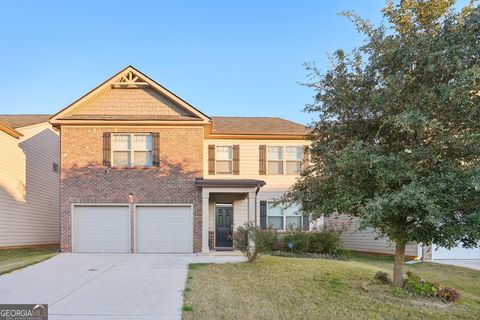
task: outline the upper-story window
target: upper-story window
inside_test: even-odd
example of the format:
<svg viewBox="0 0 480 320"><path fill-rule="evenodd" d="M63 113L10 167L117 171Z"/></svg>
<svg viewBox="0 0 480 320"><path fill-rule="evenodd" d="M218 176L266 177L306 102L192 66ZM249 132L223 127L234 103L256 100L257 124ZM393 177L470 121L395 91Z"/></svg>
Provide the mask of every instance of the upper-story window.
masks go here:
<svg viewBox="0 0 480 320"><path fill-rule="evenodd" d="M302 154L302 146L268 146L268 154L267 156L268 160L267 173L270 175L283 175L284 173L288 175L295 175L299 174L301 168Z"/></svg>
<svg viewBox="0 0 480 320"><path fill-rule="evenodd" d="M215 158L216 164L215 166L217 175L218 174L232 174L233 166L233 150L232 146L216 146L216 153Z"/></svg>
<svg viewBox="0 0 480 320"><path fill-rule="evenodd" d="M274 202L269 201L267 208L267 225L271 227L276 230L281 230L298 229L303 227L303 217L299 205L292 205L286 208L279 205L275 205Z"/></svg>
<svg viewBox="0 0 480 320"><path fill-rule="evenodd" d="M269 146L268 149L268 174L275 175L282 175L284 171L283 168L283 147L281 146Z"/></svg>
<svg viewBox="0 0 480 320"><path fill-rule="evenodd" d="M286 174L289 175L295 175L299 174L301 169L302 153L302 147L300 146L286 146Z"/></svg>
<svg viewBox="0 0 480 320"><path fill-rule="evenodd" d="M112 134L112 165L119 167L145 167L152 166L152 138L151 134L127 134L124 133L120 134Z"/></svg>

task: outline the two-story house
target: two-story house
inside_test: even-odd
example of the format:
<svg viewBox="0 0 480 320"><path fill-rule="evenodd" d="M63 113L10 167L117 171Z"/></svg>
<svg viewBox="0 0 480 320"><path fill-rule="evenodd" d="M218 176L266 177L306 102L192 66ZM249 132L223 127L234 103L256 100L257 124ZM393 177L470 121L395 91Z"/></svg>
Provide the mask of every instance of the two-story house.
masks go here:
<svg viewBox="0 0 480 320"><path fill-rule="evenodd" d="M305 151L307 128L300 124L277 118L209 117L135 68L129 66L53 116L49 122L60 131L61 148L61 214L61 247L63 252L115 252L130 253L169 252L208 252L212 250L227 250L232 248L231 232L235 227L251 221L263 227L271 225L280 231L290 227L308 227L308 219L302 216L297 207L284 208L271 205L295 180L307 156Z"/></svg>
<svg viewBox="0 0 480 320"><path fill-rule="evenodd" d="M5 248L44 245L58 245L59 241L59 148L59 135L48 122L50 115L7 115L1 114L0 120L0 249Z"/></svg>

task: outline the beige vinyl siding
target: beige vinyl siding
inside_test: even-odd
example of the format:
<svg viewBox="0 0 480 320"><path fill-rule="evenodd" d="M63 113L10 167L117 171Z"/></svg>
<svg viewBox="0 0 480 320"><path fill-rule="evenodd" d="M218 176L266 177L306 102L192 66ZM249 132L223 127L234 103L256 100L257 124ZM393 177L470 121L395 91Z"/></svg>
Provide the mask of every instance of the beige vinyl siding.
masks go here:
<svg viewBox="0 0 480 320"><path fill-rule="evenodd" d="M346 228L341 237L343 243L345 247L351 250L356 251L377 253L386 254L394 254L394 245L384 238L376 239L377 235L372 229L358 230L360 219L358 218L352 218L345 215L338 216L327 218L325 220L326 225L332 225L337 227ZM406 256L417 256L417 245L408 245L406 248Z"/></svg>
<svg viewBox="0 0 480 320"><path fill-rule="evenodd" d="M266 185L262 189L268 190L271 189L286 189L294 183L298 176L296 175L267 175L259 175L259 145L276 146L299 146L306 145L308 141L302 140L279 140L275 141L269 140L259 140L209 139L205 139L203 156L204 176L205 179L257 179L265 181ZM226 174L222 174L208 175L208 145L227 146L240 145L240 175Z"/></svg>
<svg viewBox="0 0 480 320"><path fill-rule="evenodd" d="M16 140L0 131L0 247L55 243L59 243L59 173L53 172L53 162L59 163L59 138L58 133L54 131L47 122L35 125L16 129L25 135Z"/></svg>

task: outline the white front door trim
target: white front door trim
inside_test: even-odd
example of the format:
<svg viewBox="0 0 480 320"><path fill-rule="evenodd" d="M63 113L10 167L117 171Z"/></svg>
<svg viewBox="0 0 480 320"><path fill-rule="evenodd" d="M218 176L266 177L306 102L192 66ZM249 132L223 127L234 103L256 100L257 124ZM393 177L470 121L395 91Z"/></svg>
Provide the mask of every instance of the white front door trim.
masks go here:
<svg viewBox="0 0 480 320"><path fill-rule="evenodd" d="M202 189L202 254L209 254L209 207L210 193L219 193L223 194L234 193L241 193L245 194L248 198L248 221L255 221L256 213L257 202L256 187L213 187L203 186Z"/></svg>

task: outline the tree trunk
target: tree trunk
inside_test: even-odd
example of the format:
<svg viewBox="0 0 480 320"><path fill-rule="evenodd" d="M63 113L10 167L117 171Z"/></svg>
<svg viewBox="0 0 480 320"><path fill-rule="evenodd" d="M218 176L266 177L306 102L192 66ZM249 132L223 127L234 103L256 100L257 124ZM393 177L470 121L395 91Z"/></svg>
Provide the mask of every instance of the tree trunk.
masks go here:
<svg viewBox="0 0 480 320"><path fill-rule="evenodd" d="M394 269L393 284L397 287L401 287L403 284L403 269L405 257L405 244L403 243L396 242L395 254L394 265Z"/></svg>

